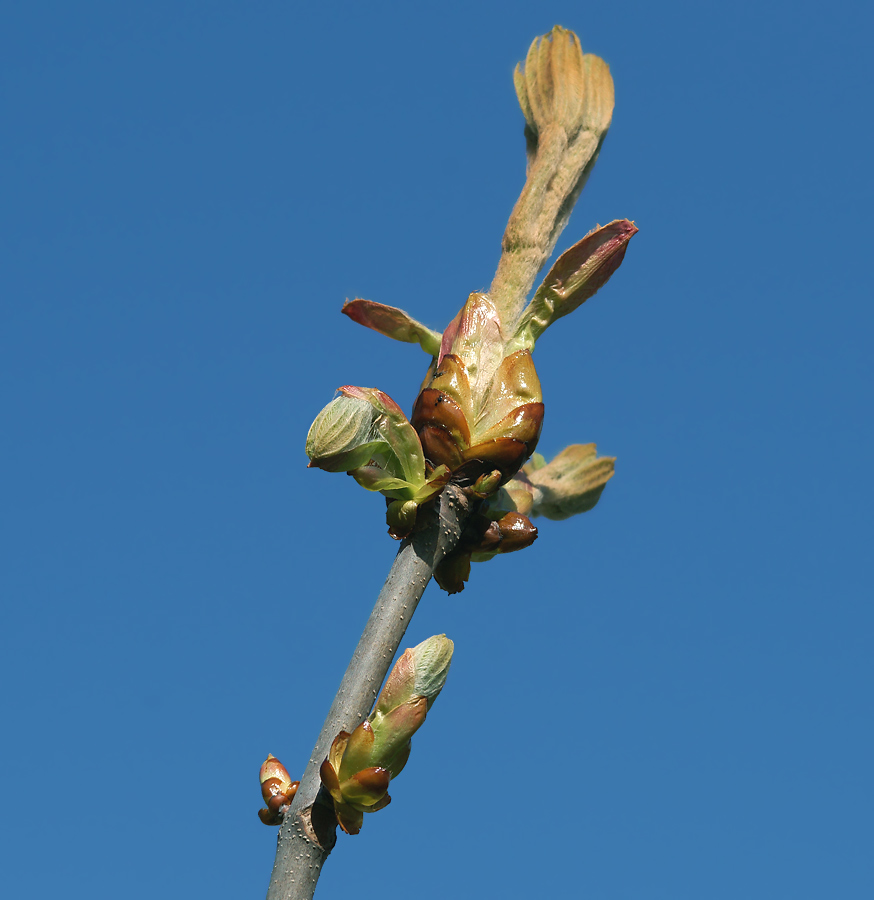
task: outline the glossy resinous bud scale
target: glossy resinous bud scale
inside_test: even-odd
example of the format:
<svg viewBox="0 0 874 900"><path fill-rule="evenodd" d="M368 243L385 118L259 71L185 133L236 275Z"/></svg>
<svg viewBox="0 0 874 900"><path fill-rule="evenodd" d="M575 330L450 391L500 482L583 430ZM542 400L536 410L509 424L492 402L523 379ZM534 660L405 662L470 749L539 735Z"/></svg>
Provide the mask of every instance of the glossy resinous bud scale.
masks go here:
<svg viewBox="0 0 874 900"><path fill-rule="evenodd" d="M373 433L374 409L365 399L350 396L338 395L326 406L313 422L306 439L306 452L310 460L310 466L332 471L346 471L366 464L370 460L374 444Z"/></svg>

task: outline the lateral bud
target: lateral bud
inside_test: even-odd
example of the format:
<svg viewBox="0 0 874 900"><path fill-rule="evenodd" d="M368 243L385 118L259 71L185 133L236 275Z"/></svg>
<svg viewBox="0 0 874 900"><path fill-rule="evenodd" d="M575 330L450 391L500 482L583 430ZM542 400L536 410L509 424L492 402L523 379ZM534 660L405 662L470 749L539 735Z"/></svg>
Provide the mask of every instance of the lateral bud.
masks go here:
<svg viewBox="0 0 874 900"><path fill-rule="evenodd" d="M517 511L495 512L493 504L506 494L506 487L487 503L479 514L473 516L455 549L444 557L434 571L434 578L442 589L451 594L463 592L465 583L470 577L471 562L483 562L492 559L495 555L513 552L529 547L538 538L538 530L525 515ZM509 484L515 483L515 477Z"/></svg>
<svg viewBox="0 0 874 900"><path fill-rule="evenodd" d="M412 736L422 725L429 709L444 686L452 658L453 644L445 635L437 635L404 652L393 667L370 715L351 733L340 731L320 769L322 783L331 795L339 825L348 834L359 834L364 814L385 808L391 801L388 791L389 782L401 772L410 754Z"/></svg>
<svg viewBox="0 0 874 900"><path fill-rule="evenodd" d="M262 796L266 804L266 808L262 808L258 812L259 817L264 824L274 826L280 824L298 789L300 782L291 780L288 772L279 760L270 753L261 767L259 775Z"/></svg>

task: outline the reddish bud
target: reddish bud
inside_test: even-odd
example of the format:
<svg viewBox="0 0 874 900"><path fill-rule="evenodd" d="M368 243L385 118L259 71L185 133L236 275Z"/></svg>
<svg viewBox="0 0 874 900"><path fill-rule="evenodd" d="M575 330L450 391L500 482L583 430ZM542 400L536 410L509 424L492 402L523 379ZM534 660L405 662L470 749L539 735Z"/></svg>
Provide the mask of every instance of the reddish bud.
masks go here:
<svg viewBox="0 0 874 900"><path fill-rule="evenodd" d="M508 512L496 523L502 538L499 548L500 553L513 552L530 546L538 538L538 530L527 517L516 512Z"/></svg>
<svg viewBox="0 0 874 900"><path fill-rule="evenodd" d="M278 759L270 754L262 765L259 774L262 796L267 806L258 813L262 822L269 825L277 825L281 823L285 811L292 801L301 782L291 780L287 771Z"/></svg>

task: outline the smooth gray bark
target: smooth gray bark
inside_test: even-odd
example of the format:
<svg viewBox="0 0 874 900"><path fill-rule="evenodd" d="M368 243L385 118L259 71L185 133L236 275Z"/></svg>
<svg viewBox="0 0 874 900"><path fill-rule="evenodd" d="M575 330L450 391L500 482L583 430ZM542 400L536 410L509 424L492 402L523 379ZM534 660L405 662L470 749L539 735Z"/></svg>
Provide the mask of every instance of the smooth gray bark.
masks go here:
<svg viewBox="0 0 874 900"><path fill-rule="evenodd" d="M280 829L274 866L267 895L268 900L311 900L321 869L336 840L336 822L330 797L321 787L319 769L336 735L342 730L351 732L369 713L401 642L411 618L436 566L457 544L468 515L468 500L460 490L450 485L442 493L424 528L403 542L353 655L315 746L293 802Z"/></svg>

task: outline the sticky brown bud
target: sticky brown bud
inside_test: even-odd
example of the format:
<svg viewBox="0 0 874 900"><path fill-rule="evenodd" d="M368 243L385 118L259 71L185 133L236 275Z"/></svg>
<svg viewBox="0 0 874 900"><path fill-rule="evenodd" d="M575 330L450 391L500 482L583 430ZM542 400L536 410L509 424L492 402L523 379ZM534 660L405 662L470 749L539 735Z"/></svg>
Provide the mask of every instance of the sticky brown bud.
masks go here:
<svg viewBox="0 0 874 900"><path fill-rule="evenodd" d="M281 823L285 811L292 801L299 786L300 781L292 781L287 771L280 761L269 753L267 758L261 767L259 775L262 795L267 807L258 811L259 817L264 824L271 825L277 825Z"/></svg>
<svg viewBox="0 0 874 900"><path fill-rule="evenodd" d="M538 538L538 530L525 515L515 512L508 512L497 522L502 538L499 548L500 553L513 552L530 546Z"/></svg>

